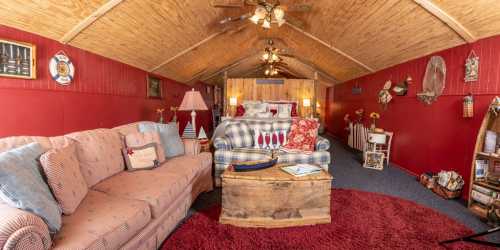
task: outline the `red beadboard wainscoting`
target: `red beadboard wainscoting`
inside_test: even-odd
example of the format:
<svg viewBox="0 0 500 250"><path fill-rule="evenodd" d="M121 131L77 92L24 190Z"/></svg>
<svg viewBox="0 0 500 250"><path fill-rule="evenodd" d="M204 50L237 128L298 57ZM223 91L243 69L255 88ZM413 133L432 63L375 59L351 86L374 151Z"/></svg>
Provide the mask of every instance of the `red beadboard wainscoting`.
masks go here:
<svg viewBox="0 0 500 250"><path fill-rule="evenodd" d="M455 170L464 177L467 191L470 175L473 150L478 130L488 106L495 95L500 95L500 36L480 40L475 43L452 48L394 66L369 75L329 88L327 95L327 131L341 139L347 141L346 125L343 119L345 114L350 114L351 120L356 117L354 111L363 107L365 111L365 122L368 126L371 122L368 117L371 112L378 112L382 115L376 126L395 132L390 160L416 176L427 171L437 172L441 170ZM428 60L433 55L440 55L445 59L447 69L445 89L443 94L436 102L429 106L425 105L416 98L416 93L422 92L422 82ZM395 96L392 91L393 99L385 111L377 102L378 94L386 80L391 80L394 84L403 81L407 75L413 77L413 82L409 87L408 96ZM472 48L480 58L479 80L471 83L464 83L465 60ZM474 118L462 118L463 97L471 92L474 97ZM352 95L352 86L359 86L363 89L361 95ZM467 197L467 192L463 192L463 198Z"/></svg>
<svg viewBox="0 0 500 250"><path fill-rule="evenodd" d="M169 122L173 114L169 110L170 106L179 106L181 102L185 92L193 88L200 90L209 108L213 105L213 96L208 94L206 85L200 83L190 86L163 78L164 99L147 99L146 94L146 84L147 72L139 69L71 46L64 45L56 41L33 34L0 25L0 38L5 39L31 43L37 45L37 79L29 80L0 77L0 125L0 137L19 135L35 135L50 136L59 135L75 131L102 127L108 128L127 123L143 120L157 120L156 108L166 108L165 117ZM50 76L48 72L48 64L51 57L62 50L69 56L75 66L75 77L70 86L59 86ZM209 132L212 128L211 111L197 111L197 126L202 126ZM190 118L190 112L178 111L181 132Z"/></svg>

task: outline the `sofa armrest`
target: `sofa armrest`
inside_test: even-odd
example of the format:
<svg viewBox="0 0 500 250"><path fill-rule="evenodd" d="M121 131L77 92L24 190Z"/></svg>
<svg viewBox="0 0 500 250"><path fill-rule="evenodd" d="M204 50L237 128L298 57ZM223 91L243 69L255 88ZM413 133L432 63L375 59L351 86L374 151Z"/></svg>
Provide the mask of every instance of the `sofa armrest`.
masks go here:
<svg viewBox="0 0 500 250"><path fill-rule="evenodd" d="M324 137L318 136L317 141L316 139L315 150L318 151L327 151L330 147L330 141Z"/></svg>
<svg viewBox="0 0 500 250"><path fill-rule="evenodd" d="M218 137L216 138L215 139L213 143L215 148L216 149L229 150L233 149L231 147L231 144L228 138L224 137Z"/></svg>
<svg viewBox="0 0 500 250"><path fill-rule="evenodd" d="M197 139L183 139L184 147L185 151L185 155L189 155L194 156L200 154L201 150L201 145Z"/></svg>
<svg viewBox="0 0 500 250"><path fill-rule="evenodd" d="M10 206L0 202L0 227L0 249L8 250L29 249L49 249L51 246L51 239L47 226L41 218L33 214Z"/></svg>

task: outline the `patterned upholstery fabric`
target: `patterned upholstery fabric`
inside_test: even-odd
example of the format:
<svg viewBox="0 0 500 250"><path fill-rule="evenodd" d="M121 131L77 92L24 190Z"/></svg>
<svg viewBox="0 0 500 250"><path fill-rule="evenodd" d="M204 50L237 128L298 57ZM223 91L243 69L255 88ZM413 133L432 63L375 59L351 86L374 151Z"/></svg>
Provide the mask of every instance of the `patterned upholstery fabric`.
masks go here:
<svg viewBox="0 0 500 250"><path fill-rule="evenodd" d="M61 227L61 210L44 179L40 164L38 160L44 151L39 143L34 142L29 144L0 153L0 199L12 206L27 211L31 212L39 216L46 222L51 233L56 233Z"/></svg>
<svg viewBox="0 0 500 250"><path fill-rule="evenodd" d="M115 131L108 129L96 129L69 134L65 136L76 141L77 151L77 155L79 160L82 173L89 187L93 186L103 180L124 170L124 163L121 151L122 147L122 143L120 135Z"/></svg>
<svg viewBox="0 0 500 250"><path fill-rule="evenodd" d="M127 147L141 147L151 143L156 143L158 159L161 162L165 161L165 156L164 149L161 143L160 138L160 137L157 131L149 131L151 132L146 132L142 133L138 132L134 133L130 133L125 136L125 143Z"/></svg>
<svg viewBox="0 0 500 250"><path fill-rule="evenodd" d="M47 182L60 206L64 214L69 215L74 212L87 193L88 189L87 184L80 171L80 166L76 154L76 149L75 145L71 143L64 147L59 149L53 149L47 152L40 157L41 164L47 178Z"/></svg>
<svg viewBox="0 0 500 250"><path fill-rule="evenodd" d="M0 139L0 152L4 152L13 149L30 143L37 142L41 145L44 151L45 151L49 150L52 146L50 141L48 137L32 136L15 136L11 137L8 137Z"/></svg>
<svg viewBox="0 0 500 250"><path fill-rule="evenodd" d="M275 153L277 155L278 159L278 163L308 163L322 165L328 165L330 162L330 152L326 151L316 151L310 154L296 153L291 153L281 150L280 150Z"/></svg>
<svg viewBox="0 0 500 250"><path fill-rule="evenodd" d="M225 150L219 150L215 151L214 158L214 162L217 164L230 164L235 162L239 162L270 159L272 158L272 151L264 149L240 148L242 149L234 149L229 151Z"/></svg>
<svg viewBox="0 0 500 250"><path fill-rule="evenodd" d="M253 138L251 133L250 128L246 123L242 122L238 123L233 123L226 126L225 130L225 134L231 143L232 148L249 148L253 146Z"/></svg>
<svg viewBox="0 0 500 250"><path fill-rule="evenodd" d="M202 167L203 157L193 156L182 156L173 158L168 160L159 167L153 170L132 172L123 172L96 185L94 189L111 195L126 198L139 200L147 202L150 206L153 218L156 218L164 212L165 210L173 201L188 185L197 175Z"/></svg>
<svg viewBox="0 0 500 250"><path fill-rule="evenodd" d="M216 149L227 150L231 150L231 144L228 138L224 137L217 137L216 139L215 137L213 144Z"/></svg>
<svg viewBox="0 0 500 250"><path fill-rule="evenodd" d="M327 139L320 136L318 136L315 146L315 150L318 151L327 151L330 147L330 141Z"/></svg>
<svg viewBox="0 0 500 250"><path fill-rule="evenodd" d="M51 238L47 226L41 218L35 215L16 208L14 208L4 203L0 202L0 216L1 220L0 227L0 249L10 250L13 249L49 249L51 246Z"/></svg>
<svg viewBox="0 0 500 250"><path fill-rule="evenodd" d="M61 231L54 237L54 249L117 249L140 231L151 219L150 211L147 203L140 201L112 196L96 191L91 190L85 198L80 206L72 215L63 217L63 226Z"/></svg>
<svg viewBox="0 0 500 250"><path fill-rule="evenodd" d="M288 137L287 143L283 147L283 149L296 151L309 152L313 152L314 150L316 141L318 134L319 123L313 119L295 119L292 123Z"/></svg>

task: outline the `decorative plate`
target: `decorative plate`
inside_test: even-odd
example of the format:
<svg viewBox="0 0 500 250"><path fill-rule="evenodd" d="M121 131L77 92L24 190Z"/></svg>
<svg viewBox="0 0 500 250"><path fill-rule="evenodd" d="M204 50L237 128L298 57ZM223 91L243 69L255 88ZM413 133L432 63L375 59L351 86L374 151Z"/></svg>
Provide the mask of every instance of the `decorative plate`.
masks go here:
<svg viewBox="0 0 500 250"><path fill-rule="evenodd" d="M49 63L49 69L52 79L53 79L58 83L62 85L69 85L73 79L75 71L73 64L69 58L63 53L58 53L52 57Z"/></svg>

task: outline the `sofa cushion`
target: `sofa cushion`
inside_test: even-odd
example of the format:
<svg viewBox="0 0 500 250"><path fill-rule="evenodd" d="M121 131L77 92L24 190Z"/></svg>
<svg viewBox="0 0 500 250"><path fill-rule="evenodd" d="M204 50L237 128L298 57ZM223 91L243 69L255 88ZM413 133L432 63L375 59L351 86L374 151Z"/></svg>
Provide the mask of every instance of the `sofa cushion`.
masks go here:
<svg viewBox="0 0 500 250"><path fill-rule="evenodd" d="M145 201L150 205L153 218L160 216L185 189L189 187L189 184L198 174L205 165L202 165L202 161L207 159L201 154L198 156L183 156L169 159L158 168L147 171L123 172L98 184L94 188L99 191L115 196Z"/></svg>
<svg viewBox="0 0 500 250"><path fill-rule="evenodd" d="M127 147L141 147L151 143L156 143L157 147L158 160L162 163L165 159L165 156L164 147L162 146L159 133L156 131L149 131L151 132L147 132L139 133L141 132L131 133L125 136L125 143Z"/></svg>
<svg viewBox="0 0 500 250"><path fill-rule="evenodd" d="M41 156L40 159L43 169L47 178L47 182L49 185L64 214L68 215L74 212L87 193L88 189L87 184L80 171L80 166L76 154L76 147L72 142L64 147L50 150Z"/></svg>
<svg viewBox="0 0 500 250"><path fill-rule="evenodd" d="M233 148L251 148L253 145L253 139L251 131L249 126L244 122L235 122L237 123L232 123L227 125L225 129L225 135L229 140L230 141Z"/></svg>
<svg viewBox="0 0 500 250"><path fill-rule="evenodd" d="M162 146L164 147L165 157L169 158L182 155L184 154L184 145L180 137L179 133L179 129L176 123L161 124L157 123L151 123L149 122L145 123L139 123L139 132L149 132L156 131L159 133Z"/></svg>
<svg viewBox="0 0 500 250"><path fill-rule="evenodd" d="M31 143L2 153L0 153L0 198L9 205L35 214L41 217L47 224L51 233L57 232L61 227L61 210L59 206L52 195L48 186L44 181L39 164L38 159L45 151L39 143Z"/></svg>
<svg viewBox="0 0 500 250"><path fill-rule="evenodd" d="M66 137L73 139L76 143L78 157L82 174L86 181L89 187L93 186L103 180L124 170L124 162L121 151L122 147L122 142L119 133L110 129L96 129L68 134Z"/></svg>
<svg viewBox="0 0 500 250"><path fill-rule="evenodd" d="M150 211L148 206L145 202L112 196L97 191L91 190L74 213L68 216L63 216L63 226L60 232L54 237L54 249L117 249L137 234L151 219Z"/></svg>
<svg viewBox="0 0 500 250"><path fill-rule="evenodd" d="M240 162L260 160L266 160L272 158L272 151L263 149L240 148L242 149L234 149L229 151L225 150L216 150L214 154L214 162L217 164L231 164L236 162Z"/></svg>
<svg viewBox="0 0 500 250"><path fill-rule="evenodd" d="M0 139L0 152L4 152L21 146L35 142L38 142L44 151L48 150L52 147L51 142L48 137L32 136L15 136L11 137L8 137Z"/></svg>
<svg viewBox="0 0 500 250"><path fill-rule="evenodd" d="M330 164L330 152L326 151L316 151L309 154L289 152L282 150L278 150L275 154L278 158L278 163L289 164L306 163L315 164L323 166Z"/></svg>

